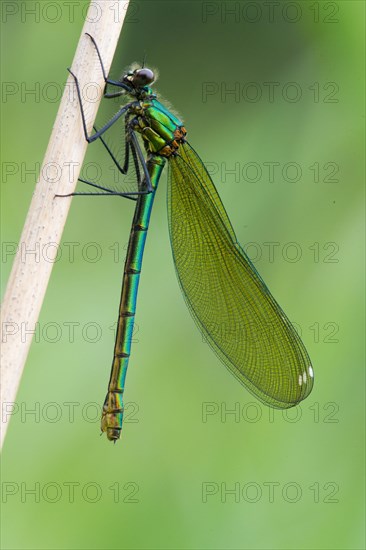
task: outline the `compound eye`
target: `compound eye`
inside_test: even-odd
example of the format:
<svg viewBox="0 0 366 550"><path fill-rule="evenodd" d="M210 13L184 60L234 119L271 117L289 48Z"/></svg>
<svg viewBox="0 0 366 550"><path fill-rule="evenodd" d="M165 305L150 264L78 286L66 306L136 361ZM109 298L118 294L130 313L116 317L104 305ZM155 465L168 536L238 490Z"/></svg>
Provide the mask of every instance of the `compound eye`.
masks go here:
<svg viewBox="0 0 366 550"><path fill-rule="evenodd" d="M151 70L147 68L143 68L135 71L133 77L133 82L136 87L142 87L150 84L155 80L155 76L152 70Z"/></svg>

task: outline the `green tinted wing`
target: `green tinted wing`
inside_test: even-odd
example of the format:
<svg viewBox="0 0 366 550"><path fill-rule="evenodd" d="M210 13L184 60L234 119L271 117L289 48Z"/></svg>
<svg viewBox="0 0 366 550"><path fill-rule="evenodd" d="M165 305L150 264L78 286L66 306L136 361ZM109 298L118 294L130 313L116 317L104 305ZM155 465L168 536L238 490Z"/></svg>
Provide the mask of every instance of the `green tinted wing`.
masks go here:
<svg viewBox="0 0 366 550"><path fill-rule="evenodd" d="M308 354L301 340L237 241L228 217L212 181L202 162L194 150L186 143L180 147L178 156L171 158L170 165L168 195L168 209L171 244L178 277L185 300L200 330L211 347L227 367L253 394L266 404L279 408L287 408L295 405L309 395L313 385L313 371Z"/></svg>

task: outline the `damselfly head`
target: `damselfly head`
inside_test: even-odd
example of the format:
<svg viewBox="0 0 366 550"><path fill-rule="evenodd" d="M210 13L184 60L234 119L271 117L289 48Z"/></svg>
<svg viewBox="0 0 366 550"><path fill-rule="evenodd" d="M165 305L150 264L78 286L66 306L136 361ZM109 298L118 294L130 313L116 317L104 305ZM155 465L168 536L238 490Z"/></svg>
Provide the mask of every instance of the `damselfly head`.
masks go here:
<svg viewBox="0 0 366 550"><path fill-rule="evenodd" d="M135 88L142 88L148 86L154 82L155 78L155 74L151 69L144 67L145 68L136 69L132 72L127 73L123 78L123 82L131 85Z"/></svg>

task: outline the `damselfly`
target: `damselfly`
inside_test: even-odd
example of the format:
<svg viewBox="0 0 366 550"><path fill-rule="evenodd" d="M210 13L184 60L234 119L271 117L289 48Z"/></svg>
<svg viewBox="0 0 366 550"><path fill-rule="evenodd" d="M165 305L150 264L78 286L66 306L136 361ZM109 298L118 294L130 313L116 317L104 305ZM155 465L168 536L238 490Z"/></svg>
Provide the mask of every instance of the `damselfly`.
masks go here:
<svg viewBox="0 0 366 550"><path fill-rule="evenodd" d="M282 409L295 406L309 395L313 385L313 371L308 354L300 338L238 242L227 214L209 174L199 156L186 140L186 130L181 120L159 101L151 86L155 79L154 71L145 67L131 70L119 80L112 80L107 77L98 47L94 39L89 34L97 53L105 81L104 98L126 97L129 101L121 107L108 123L92 134L88 134L78 77L69 70L74 79L79 100L85 138L90 143L100 139L121 174L126 175L132 163L137 180L136 190L123 192L82 179L84 183L97 188L99 192L74 194L122 196L137 201L126 256L113 361L107 394L103 408L101 428L110 440L116 441L120 436L123 420L123 396L130 353L142 259L153 203L161 174L167 160L169 165L168 188L168 209L169 227L173 257L181 289L190 311L205 339L224 364L244 386L266 405ZM124 116L125 145L123 165L118 161L102 135ZM138 136L142 139L146 154L145 158ZM108 85L115 87L116 91L108 92Z"/></svg>

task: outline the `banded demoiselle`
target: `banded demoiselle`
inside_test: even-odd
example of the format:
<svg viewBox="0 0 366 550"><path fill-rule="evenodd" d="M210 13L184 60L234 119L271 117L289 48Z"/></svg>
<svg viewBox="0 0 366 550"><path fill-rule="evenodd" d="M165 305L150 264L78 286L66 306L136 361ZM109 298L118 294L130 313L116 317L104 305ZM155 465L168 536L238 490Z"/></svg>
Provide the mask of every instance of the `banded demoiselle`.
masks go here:
<svg viewBox="0 0 366 550"><path fill-rule="evenodd" d="M95 46L105 81L104 98L123 97L129 101L121 107L108 123L91 135L88 134L78 78L69 70L75 81L80 107L85 137L89 143L100 140L121 174L126 175L132 163L136 176L136 191L120 192L84 179L79 179L101 191L90 193L73 193L73 195L119 195L136 201L125 264L113 361L107 394L103 408L101 428L114 443L120 436L123 420L123 396L130 352L143 254L153 202L163 168L167 160L169 165L168 186L168 213L170 237L175 267L182 292L189 309L199 329L215 353L234 376L264 404L281 409L293 407L308 396L313 386L313 369L307 352L300 338L237 240L232 226L212 180L201 159L185 138L187 133L182 121L158 99L151 86L155 79L154 71L143 66L129 71L119 80L112 80L107 77L98 47L92 36L88 35ZM124 120L125 142L123 167L102 136L123 116ZM110 93L107 86L114 86L116 91ZM138 136L142 141L146 154L145 158Z"/></svg>

